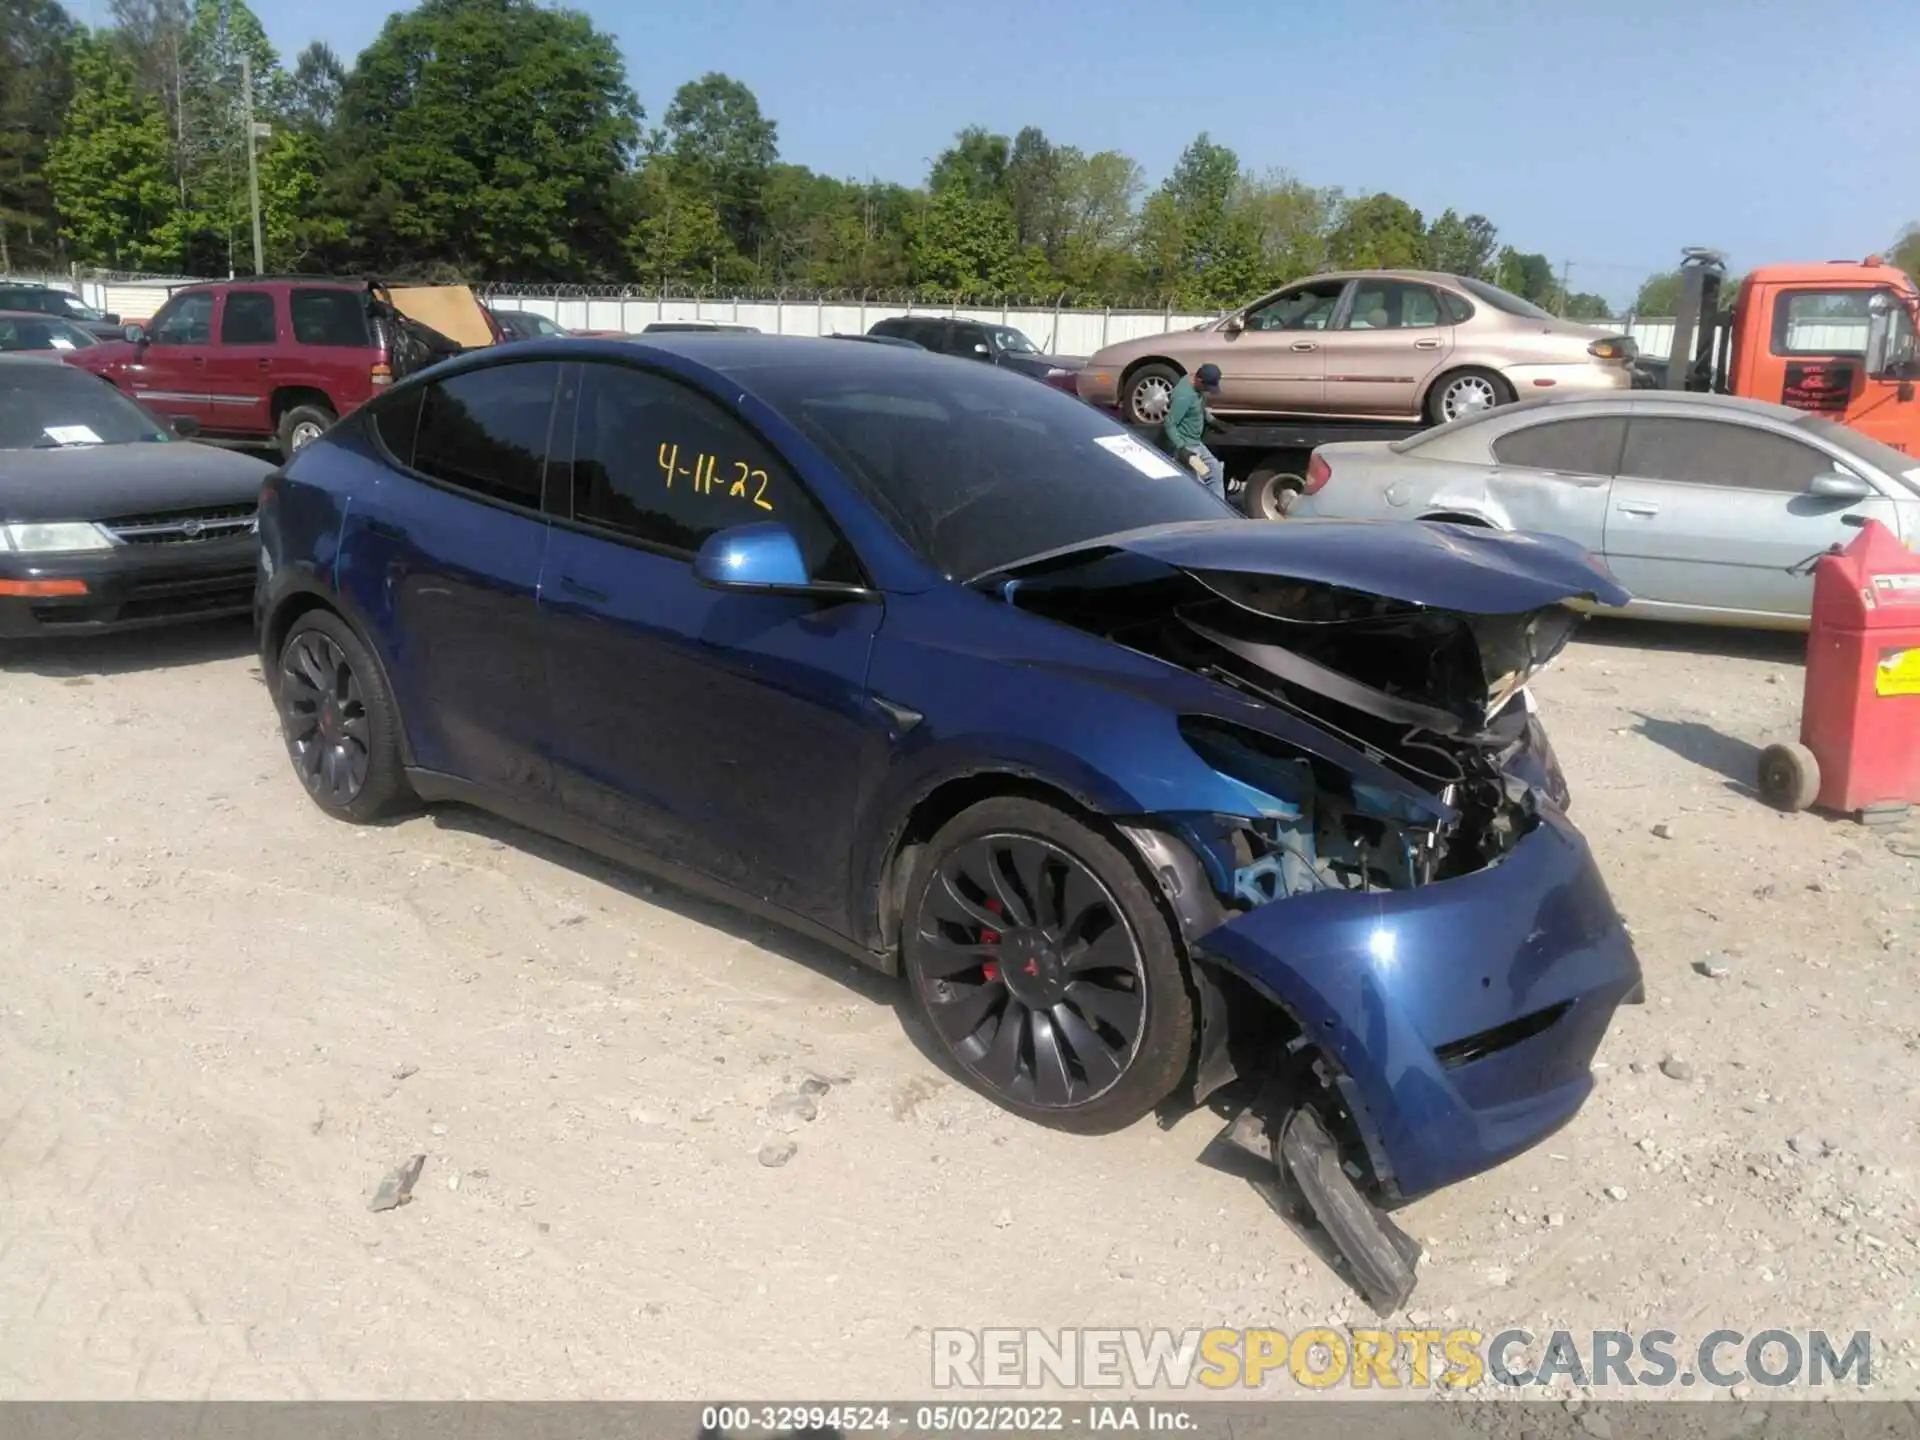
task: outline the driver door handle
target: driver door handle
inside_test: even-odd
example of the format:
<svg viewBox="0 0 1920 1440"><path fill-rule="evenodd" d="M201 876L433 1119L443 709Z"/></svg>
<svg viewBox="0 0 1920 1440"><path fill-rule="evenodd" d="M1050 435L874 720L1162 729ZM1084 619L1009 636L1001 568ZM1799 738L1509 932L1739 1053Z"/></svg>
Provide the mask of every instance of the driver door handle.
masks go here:
<svg viewBox="0 0 1920 1440"><path fill-rule="evenodd" d="M1313 352L1319 348L1315 342L1297 341L1291 344L1291 349L1296 352Z"/></svg>
<svg viewBox="0 0 1920 1440"><path fill-rule="evenodd" d="M1657 514L1660 506L1649 502L1623 501L1617 507L1622 513L1639 516L1651 516Z"/></svg>
<svg viewBox="0 0 1920 1440"><path fill-rule="evenodd" d="M1440 348L1442 342L1437 339L1428 338L1415 340L1413 348L1423 350L1434 350Z"/></svg>

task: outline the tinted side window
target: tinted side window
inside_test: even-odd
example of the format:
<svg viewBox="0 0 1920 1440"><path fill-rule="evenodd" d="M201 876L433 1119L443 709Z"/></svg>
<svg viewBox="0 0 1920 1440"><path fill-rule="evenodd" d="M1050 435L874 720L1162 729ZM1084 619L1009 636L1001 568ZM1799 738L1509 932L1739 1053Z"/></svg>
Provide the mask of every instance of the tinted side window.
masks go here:
<svg viewBox="0 0 1920 1440"><path fill-rule="evenodd" d="M305 345L369 348L372 343L363 296L357 292L341 289L296 289L290 293L289 310L296 342Z"/></svg>
<svg viewBox="0 0 1920 1440"><path fill-rule="evenodd" d="M1825 453L1791 438L1748 426L1713 421L1649 417L1631 419L1620 473L1631 476L1753 490L1804 493L1811 478L1835 468Z"/></svg>
<svg viewBox="0 0 1920 1440"><path fill-rule="evenodd" d="M234 291L227 294L220 324L220 339L222 344L244 345L273 343L276 338L275 306L272 295L266 292Z"/></svg>
<svg viewBox="0 0 1920 1440"><path fill-rule="evenodd" d="M1450 291L1439 291L1442 306L1448 321L1454 324L1461 324L1471 319L1474 313L1474 307L1464 298Z"/></svg>
<svg viewBox="0 0 1920 1440"><path fill-rule="evenodd" d="M177 297L165 304L155 319L150 342L156 345L195 345L211 343L214 297L209 293L195 293Z"/></svg>
<svg viewBox="0 0 1920 1440"><path fill-rule="evenodd" d="M425 475L483 497L539 510L556 392L563 367L554 361L498 365L450 377L427 388L422 398L411 468Z"/></svg>
<svg viewBox="0 0 1920 1440"><path fill-rule="evenodd" d="M719 404L688 386L654 373L610 364L591 364L585 368L575 426L573 460L574 517L689 556L715 531L742 524L775 520L795 532L814 579L856 583L860 576L847 547L813 499L776 453Z"/></svg>
<svg viewBox="0 0 1920 1440"><path fill-rule="evenodd" d="M1354 297L1349 309L1346 327L1351 330L1433 328L1440 324L1439 305L1434 291L1424 285L1395 281L1369 280L1355 281Z"/></svg>
<svg viewBox="0 0 1920 1440"><path fill-rule="evenodd" d="M1499 437L1491 444L1495 458L1502 464L1573 474L1611 476L1621 456L1627 422L1621 417L1560 420L1531 426Z"/></svg>
<svg viewBox="0 0 1920 1440"><path fill-rule="evenodd" d="M412 466L423 392L419 387L394 398L381 402L373 410L371 418L380 443L396 461L405 466Z"/></svg>

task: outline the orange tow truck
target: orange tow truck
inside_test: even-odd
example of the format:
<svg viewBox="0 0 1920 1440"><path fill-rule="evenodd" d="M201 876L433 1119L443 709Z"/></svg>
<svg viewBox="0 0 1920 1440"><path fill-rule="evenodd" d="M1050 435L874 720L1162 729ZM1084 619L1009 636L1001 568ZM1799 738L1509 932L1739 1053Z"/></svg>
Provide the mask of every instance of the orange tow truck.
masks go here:
<svg viewBox="0 0 1920 1440"><path fill-rule="evenodd" d="M1719 309L1726 265L1717 251L1689 249L1681 266L1681 294L1669 358L1640 361L1642 384L1652 388L1730 393L1821 413L1907 453L1920 455L1920 359L1916 359L1916 333L1920 331L1920 290L1910 276L1874 255L1862 260L1763 266L1744 276L1730 313Z"/></svg>

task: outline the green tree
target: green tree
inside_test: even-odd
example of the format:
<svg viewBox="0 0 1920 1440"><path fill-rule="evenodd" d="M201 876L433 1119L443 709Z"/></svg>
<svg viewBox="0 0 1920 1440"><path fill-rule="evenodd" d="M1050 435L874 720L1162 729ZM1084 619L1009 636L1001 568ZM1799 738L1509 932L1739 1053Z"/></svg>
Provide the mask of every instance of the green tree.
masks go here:
<svg viewBox="0 0 1920 1440"><path fill-rule="evenodd" d="M1505 290L1544 308L1552 308L1557 299L1559 289L1550 261L1543 254L1518 252L1513 246L1502 247L1497 261L1495 283Z"/></svg>
<svg viewBox="0 0 1920 1440"><path fill-rule="evenodd" d="M915 285L928 293L946 296L1004 293L1014 288L1023 267L1012 210L999 198L972 198L964 186L952 185L931 195L924 223L912 246L912 274Z"/></svg>
<svg viewBox="0 0 1920 1440"><path fill-rule="evenodd" d="M1613 307L1603 296L1586 292L1577 292L1566 297L1562 312L1567 319L1586 322L1604 321L1613 318Z"/></svg>
<svg viewBox="0 0 1920 1440"><path fill-rule="evenodd" d="M1334 267L1350 269L1421 268L1427 264L1426 228L1420 213L1400 198L1384 192L1346 201L1328 239L1328 256Z"/></svg>
<svg viewBox="0 0 1920 1440"><path fill-rule="evenodd" d="M1284 172L1272 172L1263 180L1246 179L1239 204L1251 218L1257 230L1264 271L1259 288L1271 288L1328 268L1329 233L1343 201L1338 191L1312 188Z"/></svg>
<svg viewBox="0 0 1920 1440"><path fill-rule="evenodd" d="M615 220L616 193L637 139L641 108L628 86L617 45L578 11L545 8L532 0L427 0L416 9L392 16L352 70L341 97L339 199L355 218L357 259L375 266L438 263L484 278L583 279L615 269L623 233Z"/></svg>
<svg viewBox="0 0 1920 1440"><path fill-rule="evenodd" d="M1214 307L1246 300L1258 288L1262 275L1261 241L1256 217L1237 204L1243 184L1236 152L1213 142L1204 131L1185 149L1165 183L1149 201L1141 225L1140 249L1145 281L1177 304Z"/></svg>
<svg viewBox="0 0 1920 1440"><path fill-rule="evenodd" d="M1887 254L1888 262L1905 272L1909 277L1920 278L1920 222L1914 222L1905 227Z"/></svg>
<svg viewBox="0 0 1920 1440"><path fill-rule="evenodd" d="M1135 225L1135 205L1143 184L1141 166L1120 152L1109 150L1086 155L1072 148L1060 152L1060 240L1052 262L1061 285L1090 298L1102 295L1117 296L1128 282Z"/></svg>
<svg viewBox="0 0 1920 1440"><path fill-rule="evenodd" d="M720 73L710 73L679 88L664 116L664 149L673 161L675 175L683 185L706 192L736 250L743 255L757 255L765 232L765 185L778 157L777 124L764 116L753 92L744 83Z"/></svg>
<svg viewBox="0 0 1920 1440"><path fill-rule="evenodd" d="M75 41L70 54L74 91L59 136L49 144L46 173L65 237L75 258L83 263L116 269L141 269L166 263L178 254L184 230L170 163L166 117L156 101L138 91L136 71L112 43L89 37Z"/></svg>
<svg viewBox="0 0 1920 1440"><path fill-rule="evenodd" d="M325 42L314 41L300 53L286 87L285 121L311 133L325 135L332 130L338 113L341 95L348 72L336 53Z"/></svg>
<svg viewBox="0 0 1920 1440"><path fill-rule="evenodd" d="M259 146L258 164L265 260L268 273L310 272L336 268L336 258L345 253L349 236L349 221L328 206L326 184L328 167L323 138L296 123L279 129Z"/></svg>
<svg viewBox="0 0 1920 1440"><path fill-rule="evenodd" d="M56 0L0 0L0 275L17 265L51 265L58 257L59 229L45 175L47 154L71 95L70 53L78 28Z"/></svg>
<svg viewBox="0 0 1920 1440"><path fill-rule="evenodd" d="M1008 200L1008 170L1010 158L1010 142L1006 136L989 132L984 127L973 126L959 131L953 144L934 158L928 181L928 190L935 194L956 189L966 198L973 201Z"/></svg>
<svg viewBox="0 0 1920 1440"><path fill-rule="evenodd" d="M741 257L727 232L719 207L710 194L678 172L678 165L671 155L661 154L649 159L638 174L633 200L634 215L623 242L626 257L643 280L657 285L678 282L705 287L744 283L752 278L752 266Z"/></svg>
<svg viewBox="0 0 1920 1440"><path fill-rule="evenodd" d="M269 122L279 110L286 92L286 77L258 19L243 0L195 0L185 39L186 88L182 102L182 126L191 143L184 164L187 218L191 231L185 262L189 273L202 274L249 268L251 219L247 172L246 93L243 83L243 58L250 67L256 120Z"/></svg>
<svg viewBox="0 0 1920 1440"><path fill-rule="evenodd" d="M1475 214L1462 218L1449 207L1428 228L1426 239L1427 263L1432 269L1468 278L1491 279L1498 248L1497 230L1485 216Z"/></svg>
<svg viewBox="0 0 1920 1440"><path fill-rule="evenodd" d="M1010 149L1006 172L1007 199L1013 214L1019 244L1038 247L1050 264L1058 255L1065 238L1065 197L1063 187L1063 169L1079 158L1077 152L1069 152L1053 145L1037 127L1027 126L1018 132Z"/></svg>

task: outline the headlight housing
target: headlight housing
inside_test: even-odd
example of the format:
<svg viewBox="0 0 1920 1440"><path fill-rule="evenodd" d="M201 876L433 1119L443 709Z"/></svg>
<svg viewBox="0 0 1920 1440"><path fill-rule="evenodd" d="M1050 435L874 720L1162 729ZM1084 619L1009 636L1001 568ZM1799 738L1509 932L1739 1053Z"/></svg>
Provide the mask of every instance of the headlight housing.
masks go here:
<svg viewBox="0 0 1920 1440"><path fill-rule="evenodd" d="M0 525L0 550L21 554L95 552L113 548L118 542L100 526L89 522L17 522Z"/></svg>

